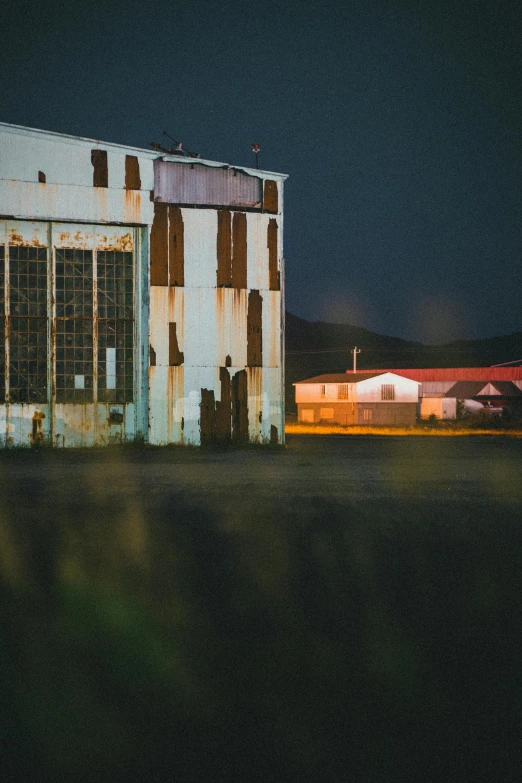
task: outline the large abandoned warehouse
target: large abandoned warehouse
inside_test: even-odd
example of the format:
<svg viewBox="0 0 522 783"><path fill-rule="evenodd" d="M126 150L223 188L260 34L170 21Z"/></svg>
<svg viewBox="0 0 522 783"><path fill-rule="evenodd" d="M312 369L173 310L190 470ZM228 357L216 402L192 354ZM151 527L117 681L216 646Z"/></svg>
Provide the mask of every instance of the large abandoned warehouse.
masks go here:
<svg viewBox="0 0 522 783"><path fill-rule="evenodd" d="M209 161L164 148L148 150L0 123L0 323L5 338L0 353L0 446L26 446L45 443L60 447L81 447L136 440L158 445L172 443L200 445L217 441L284 442L283 313L283 185L286 175Z"/></svg>

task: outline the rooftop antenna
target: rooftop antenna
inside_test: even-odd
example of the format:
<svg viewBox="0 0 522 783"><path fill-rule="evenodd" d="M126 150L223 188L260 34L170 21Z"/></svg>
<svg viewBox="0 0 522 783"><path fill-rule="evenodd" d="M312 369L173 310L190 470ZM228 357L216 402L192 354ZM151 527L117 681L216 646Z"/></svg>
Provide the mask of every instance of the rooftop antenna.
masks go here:
<svg viewBox="0 0 522 783"><path fill-rule="evenodd" d="M351 351L353 355L353 372L355 375L357 371L356 366L357 359L357 355L361 353L361 349L359 349L355 346Z"/></svg>
<svg viewBox="0 0 522 783"><path fill-rule="evenodd" d="M187 155L191 158L199 158L202 156L197 152L190 152L190 150L184 150L182 142L177 140L166 131L163 131L163 135L172 141L176 145L174 149L170 150L170 155L180 155L182 156Z"/></svg>
<svg viewBox="0 0 522 783"><path fill-rule="evenodd" d="M259 169L259 160L258 155L259 157L260 148L259 144L252 143L251 148L255 155L256 163L256 169Z"/></svg>

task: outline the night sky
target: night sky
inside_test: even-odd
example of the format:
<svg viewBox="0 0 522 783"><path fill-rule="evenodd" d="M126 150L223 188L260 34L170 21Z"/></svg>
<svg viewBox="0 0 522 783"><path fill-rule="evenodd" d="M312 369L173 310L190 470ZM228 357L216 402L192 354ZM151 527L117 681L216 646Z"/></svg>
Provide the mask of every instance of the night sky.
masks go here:
<svg viewBox="0 0 522 783"><path fill-rule="evenodd" d="M2 13L0 53L0 121L144 147L151 141L166 142L163 129L205 158L253 166L252 141L261 144L260 167L290 174L285 193L286 307L300 317L355 324L385 334L429 342L493 336L522 330L521 288L522 206L521 108L522 62L522 10L519 0L355 0L343 3L289 2L107 2L30 3L12 0Z"/></svg>

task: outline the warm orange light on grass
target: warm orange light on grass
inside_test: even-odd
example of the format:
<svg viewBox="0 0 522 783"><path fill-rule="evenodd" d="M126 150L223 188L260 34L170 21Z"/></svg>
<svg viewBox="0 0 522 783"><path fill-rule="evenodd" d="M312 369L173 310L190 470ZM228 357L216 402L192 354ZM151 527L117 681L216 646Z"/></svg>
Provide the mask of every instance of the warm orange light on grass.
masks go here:
<svg viewBox="0 0 522 783"><path fill-rule="evenodd" d="M472 436L483 435L521 438L522 430L474 429L454 429L432 428L420 426L416 427L377 427L326 425L286 424L284 432L288 435L311 435L315 434L319 435L340 434L349 436L362 435L385 436Z"/></svg>

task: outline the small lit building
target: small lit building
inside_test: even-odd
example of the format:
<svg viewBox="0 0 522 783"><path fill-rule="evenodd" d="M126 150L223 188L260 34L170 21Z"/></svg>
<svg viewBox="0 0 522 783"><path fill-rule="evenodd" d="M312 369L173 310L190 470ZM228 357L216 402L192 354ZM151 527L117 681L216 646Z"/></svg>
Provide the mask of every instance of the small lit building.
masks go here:
<svg viewBox="0 0 522 783"><path fill-rule="evenodd" d="M325 374L295 383L299 423L315 424L322 423L327 424L381 426L408 426L415 423L417 414L419 383L389 372L360 372L355 373Z"/></svg>
<svg viewBox="0 0 522 783"><path fill-rule="evenodd" d="M522 366L493 366L489 367L455 368L419 368L387 370L403 377L418 381L420 385L420 416L425 419L432 415L442 419L455 419L458 413L500 412L506 407L518 416L522 411Z"/></svg>
<svg viewBox="0 0 522 783"><path fill-rule="evenodd" d="M283 189L285 175L205 160L156 146L150 150L0 123L0 445L25 446L42 442L61 447L98 445L136 440L156 444L197 444L219 441L284 442L282 247Z"/></svg>

